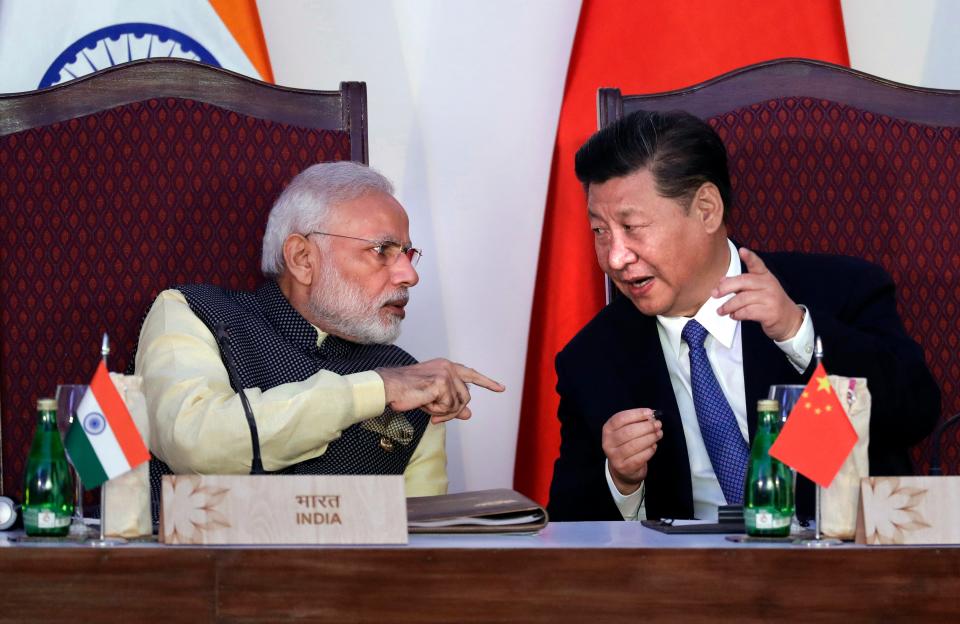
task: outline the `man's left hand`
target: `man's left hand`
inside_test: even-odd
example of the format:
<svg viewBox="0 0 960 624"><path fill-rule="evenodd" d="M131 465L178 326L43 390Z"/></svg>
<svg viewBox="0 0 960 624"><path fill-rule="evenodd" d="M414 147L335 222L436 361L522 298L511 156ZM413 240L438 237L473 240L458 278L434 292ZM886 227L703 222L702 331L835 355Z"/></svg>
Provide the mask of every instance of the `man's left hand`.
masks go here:
<svg viewBox="0 0 960 624"><path fill-rule="evenodd" d="M750 320L759 322L768 337L779 342L793 338L802 325L804 312L786 293L777 279L767 268L758 255L745 247L739 249L739 256L746 266L747 272L735 277L724 277L712 293L713 297L718 298L734 292L733 297L726 302L717 310L718 314L727 315L738 321Z"/></svg>

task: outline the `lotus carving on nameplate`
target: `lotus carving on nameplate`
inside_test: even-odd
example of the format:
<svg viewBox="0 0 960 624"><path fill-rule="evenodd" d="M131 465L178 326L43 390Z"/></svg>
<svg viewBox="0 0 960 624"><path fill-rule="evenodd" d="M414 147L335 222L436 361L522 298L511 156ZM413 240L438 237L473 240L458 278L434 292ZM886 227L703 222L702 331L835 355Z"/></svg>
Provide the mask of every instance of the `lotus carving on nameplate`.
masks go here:
<svg viewBox="0 0 960 624"><path fill-rule="evenodd" d="M196 475L181 475L168 477L172 486L173 503L172 508L172 529L167 533L168 537L167 542L173 544L204 544L203 534L207 531L231 527L227 517L218 507L224 500L229 492L229 488L208 486L201 485L201 479Z"/></svg>
<svg viewBox="0 0 960 624"><path fill-rule="evenodd" d="M919 508L923 503L928 491L922 488L901 486L899 479L891 478L876 479L871 477L868 481L868 486L862 489L864 509L870 509L871 513L866 515L864 526L867 544L904 544L906 533L930 528L930 525Z"/></svg>

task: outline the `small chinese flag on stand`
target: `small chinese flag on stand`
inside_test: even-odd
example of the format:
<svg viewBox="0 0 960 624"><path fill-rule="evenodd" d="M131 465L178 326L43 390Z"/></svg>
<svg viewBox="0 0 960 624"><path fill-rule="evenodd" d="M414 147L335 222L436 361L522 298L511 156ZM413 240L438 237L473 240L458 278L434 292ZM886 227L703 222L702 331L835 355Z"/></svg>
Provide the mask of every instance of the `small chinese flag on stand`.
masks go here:
<svg viewBox="0 0 960 624"><path fill-rule="evenodd" d="M822 364L818 365L812 377L788 417L778 437L770 449L770 455L776 458L823 487L829 486L856 443L858 437L828 379L827 374Z"/></svg>
<svg viewBox="0 0 960 624"><path fill-rule="evenodd" d="M110 377L105 363L101 362L88 388L76 409L76 418L69 429L66 439L66 448L85 488L92 489L106 481L122 474L149 460L150 455L123 400Z"/></svg>

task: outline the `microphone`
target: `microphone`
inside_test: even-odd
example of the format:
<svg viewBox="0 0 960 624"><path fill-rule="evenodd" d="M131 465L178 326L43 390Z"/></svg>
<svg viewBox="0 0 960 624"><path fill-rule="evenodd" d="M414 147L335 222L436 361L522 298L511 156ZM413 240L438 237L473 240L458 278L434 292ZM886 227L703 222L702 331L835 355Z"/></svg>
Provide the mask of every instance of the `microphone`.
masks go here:
<svg viewBox="0 0 960 624"><path fill-rule="evenodd" d="M252 452L251 474L266 474L262 465L258 431L251 407L244 390L240 382L233 356L229 332L225 323L220 322L217 326L217 339L221 349L231 384L237 391L240 397L251 436Z"/></svg>
<svg viewBox="0 0 960 624"><path fill-rule="evenodd" d="M932 447L930 467L928 475L933 476L937 476L942 474L941 468L940 455L942 443L942 436L945 431L960 422L960 413L952 416L937 426L932 435Z"/></svg>

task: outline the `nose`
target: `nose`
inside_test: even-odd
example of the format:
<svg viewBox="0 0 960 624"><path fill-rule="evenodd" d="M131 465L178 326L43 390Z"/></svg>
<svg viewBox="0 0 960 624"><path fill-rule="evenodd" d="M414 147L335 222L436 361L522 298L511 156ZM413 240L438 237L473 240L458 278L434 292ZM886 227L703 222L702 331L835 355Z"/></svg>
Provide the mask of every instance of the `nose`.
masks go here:
<svg viewBox="0 0 960 624"><path fill-rule="evenodd" d="M613 232L611 238L610 245L606 252L608 265L611 269L619 271L638 260L638 256L626 243L621 233Z"/></svg>
<svg viewBox="0 0 960 624"><path fill-rule="evenodd" d="M409 288L415 286L419 281L419 277L418 273L407 255L401 253L394 264L391 267L391 281L396 286L400 286Z"/></svg>

